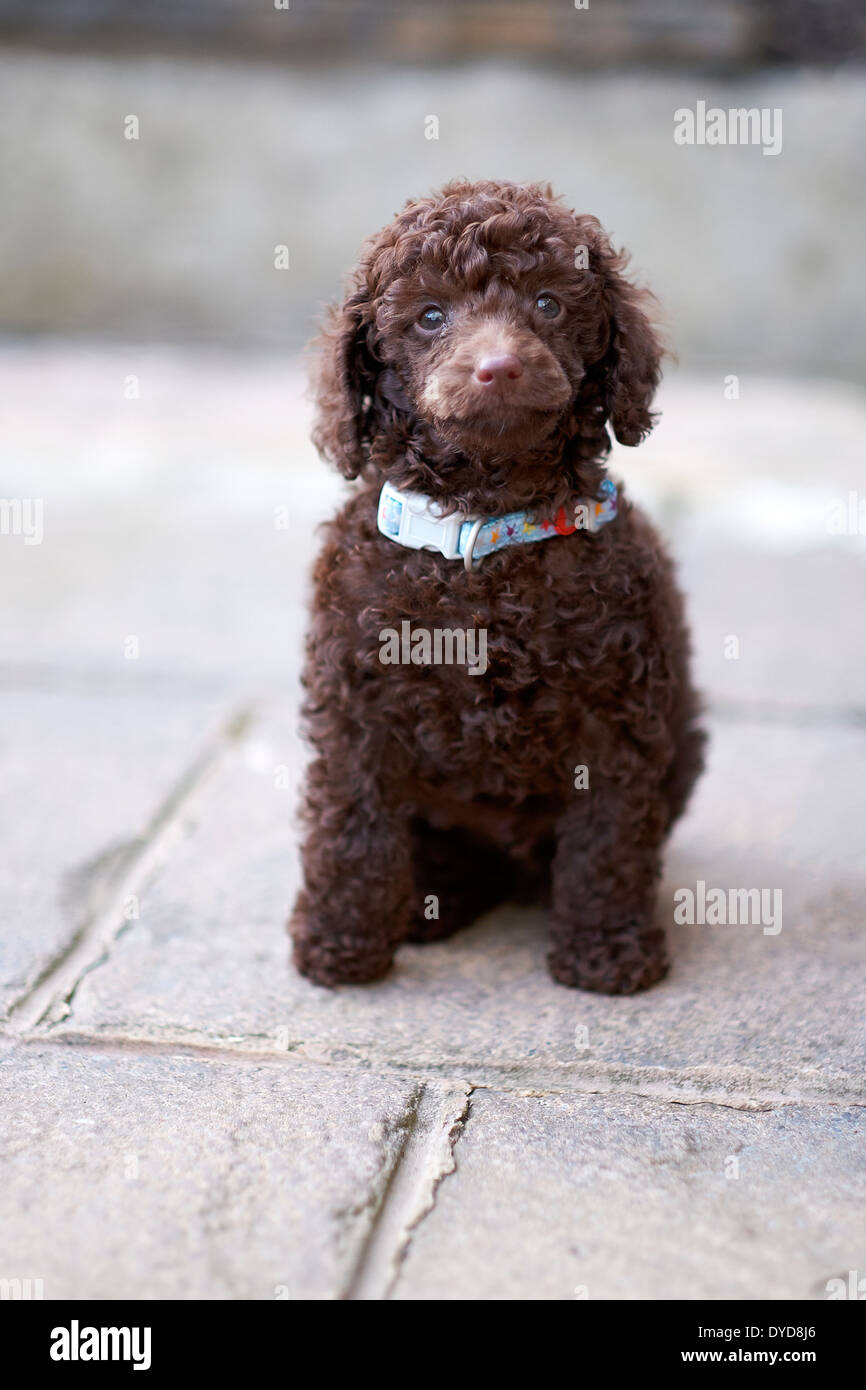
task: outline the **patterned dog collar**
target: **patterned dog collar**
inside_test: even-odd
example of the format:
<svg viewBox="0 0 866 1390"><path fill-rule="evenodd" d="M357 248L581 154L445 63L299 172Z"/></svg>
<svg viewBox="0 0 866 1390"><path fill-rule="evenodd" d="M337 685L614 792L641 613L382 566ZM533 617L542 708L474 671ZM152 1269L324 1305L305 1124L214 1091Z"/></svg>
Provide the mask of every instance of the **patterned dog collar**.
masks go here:
<svg viewBox="0 0 866 1390"><path fill-rule="evenodd" d="M581 530L595 532L617 515L617 486L608 478L600 483L599 498L577 502L570 517L562 507L553 518L537 518L528 511L513 512L501 517L488 519L456 513L442 517L439 505L424 494L401 491L385 482L380 494L377 517L378 530L388 538L409 548L436 550L449 559L463 559L467 572L483 557L511 545L525 544Z"/></svg>

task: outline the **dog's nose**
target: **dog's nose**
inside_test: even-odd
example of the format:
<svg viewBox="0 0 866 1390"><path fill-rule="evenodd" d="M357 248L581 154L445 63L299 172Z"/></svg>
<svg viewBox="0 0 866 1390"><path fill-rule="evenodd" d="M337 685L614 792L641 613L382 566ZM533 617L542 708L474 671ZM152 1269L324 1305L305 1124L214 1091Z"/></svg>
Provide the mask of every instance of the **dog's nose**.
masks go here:
<svg viewBox="0 0 866 1390"><path fill-rule="evenodd" d="M494 355L488 356L481 359L475 366L474 374L476 381L485 386L492 385L497 383L516 380L522 376L523 370L523 365L519 357L513 354Z"/></svg>

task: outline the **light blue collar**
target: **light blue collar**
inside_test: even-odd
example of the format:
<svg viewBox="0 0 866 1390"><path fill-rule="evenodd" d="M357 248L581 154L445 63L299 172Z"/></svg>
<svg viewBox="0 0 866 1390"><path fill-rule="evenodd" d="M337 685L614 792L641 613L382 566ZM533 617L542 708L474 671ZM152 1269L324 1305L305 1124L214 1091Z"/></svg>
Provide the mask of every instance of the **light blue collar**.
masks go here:
<svg viewBox="0 0 866 1390"><path fill-rule="evenodd" d="M595 532L616 517L618 498L616 485L608 478L600 483L598 499L577 501L570 516L563 507L551 518L538 518L530 511L520 511L490 519L457 513L442 517L439 504L421 493L401 491L386 481L381 491L377 516L378 529L386 537L409 548L436 550L451 559L463 559L467 572L485 556L508 546L534 542L583 530Z"/></svg>

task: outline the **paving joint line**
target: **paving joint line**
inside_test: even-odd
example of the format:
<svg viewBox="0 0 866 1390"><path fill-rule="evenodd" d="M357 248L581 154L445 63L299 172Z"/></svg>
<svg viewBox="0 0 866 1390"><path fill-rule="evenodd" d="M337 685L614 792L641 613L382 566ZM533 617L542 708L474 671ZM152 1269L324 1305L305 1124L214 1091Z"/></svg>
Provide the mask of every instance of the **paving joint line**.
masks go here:
<svg viewBox="0 0 866 1390"><path fill-rule="evenodd" d="M433 1210L441 1183L456 1170L455 1147L467 1121L473 1088L466 1082L445 1087L424 1081L414 1092L404 1112L405 1137L391 1166L368 1233L341 1298L350 1301L387 1301L392 1294L414 1235Z"/></svg>
<svg viewBox="0 0 866 1390"><path fill-rule="evenodd" d="M31 985L15 1000L8 1012L6 1024L12 1034L23 1035L50 1018L53 1022L58 1009L65 1014L82 979L105 960L113 944L122 933L135 927L124 914L124 904L149 886L168 861L174 848L186 835L191 814L203 799L232 747L247 733L258 717L256 707L249 702L234 708L157 807L146 828L121 861L121 869L108 874L101 886L108 893L108 901L90 913Z"/></svg>
<svg viewBox="0 0 866 1390"><path fill-rule="evenodd" d="M756 1113L798 1106L842 1108L866 1108L864 1097L841 1094L788 1094L769 1090L726 1093L721 1087L708 1094L693 1083L676 1090L664 1085L664 1079L643 1085L633 1076L624 1079L612 1071L575 1072L557 1079L549 1072L497 1073L481 1064L454 1061L439 1069L423 1062L395 1062L386 1058L365 1056L346 1062L344 1048L339 1062L297 1050L236 1048L189 1040L160 1040L75 1032L59 1034L48 1029L32 1029L18 1033L0 1032L0 1045L80 1049L103 1055L200 1060L242 1067L266 1065L274 1069L299 1063L352 1075L360 1070L441 1088L466 1085L469 1089L505 1093L529 1099L560 1096L599 1095L640 1099L661 1104L704 1105L736 1110L742 1113Z"/></svg>
<svg viewBox="0 0 866 1390"><path fill-rule="evenodd" d="M232 696L223 674L218 668L203 672L176 672L169 668L153 672L138 681L134 690L112 670L97 668L75 668L10 662L0 667L0 689L13 692L33 690L62 697L68 695L117 695L183 698L199 700ZM705 714L726 723L751 722L781 724L787 727L818 727L863 728L866 724L866 706L858 704L831 704L819 702L791 703L772 697L734 697L706 692ZM284 673L266 673L268 688L278 695L293 691L297 684L297 670L293 667Z"/></svg>

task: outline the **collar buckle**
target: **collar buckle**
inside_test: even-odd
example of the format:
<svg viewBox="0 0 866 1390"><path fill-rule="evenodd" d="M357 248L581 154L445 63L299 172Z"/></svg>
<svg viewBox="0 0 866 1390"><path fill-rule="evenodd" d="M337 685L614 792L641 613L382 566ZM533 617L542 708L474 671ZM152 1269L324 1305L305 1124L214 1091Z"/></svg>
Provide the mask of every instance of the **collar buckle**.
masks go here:
<svg viewBox="0 0 866 1390"><path fill-rule="evenodd" d="M400 491L386 482L381 491L377 515L378 530L390 539L409 548L436 550L449 559L463 558L460 548L460 529L468 518L459 512L442 517L439 504L419 493Z"/></svg>

